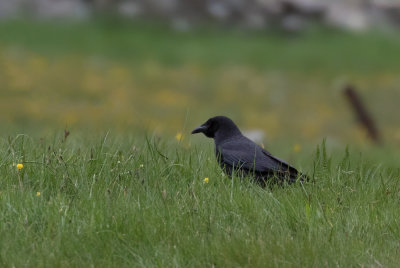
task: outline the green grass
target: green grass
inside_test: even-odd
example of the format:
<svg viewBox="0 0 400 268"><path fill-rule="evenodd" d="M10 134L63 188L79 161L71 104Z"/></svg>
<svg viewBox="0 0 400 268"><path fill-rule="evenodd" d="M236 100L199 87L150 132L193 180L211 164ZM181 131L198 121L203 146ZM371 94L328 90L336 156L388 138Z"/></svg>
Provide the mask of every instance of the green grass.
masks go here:
<svg viewBox="0 0 400 268"><path fill-rule="evenodd" d="M398 124L398 74L400 70L399 37L375 32L353 34L325 29L313 29L303 35L288 36L275 32L249 32L203 27L181 34L159 24L100 21L73 23L41 21L0 21L0 136L0 267L326 267L397 267L400 260L400 185L399 154L400 130ZM265 143L272 153L290 162L314 178L315 182L281 188L263 189L245 179L224 177L215 160L211 141L203 137L189 138L188 130L216 114L230 115L242 129L263 129L266 133ZM344 83L353 83L358 87L383 134L385 146L373 147L357 124L340 91ZM72 131L68 140L50 134L66 128ZM181 143L173 138L177 132L186 136ZM323 137L328 137L326 146L315 147ZM108 130L113 134L102 138L97 134ZM302 146L300 152L293 152L294 143ZM145 139L145 129L155 136ZM16 163L24 163L23 170L17 170ZM345 149L346 144L352 144L348 153ZM202 182L208 176L209 183Z"/></svg>
<svg viewBox="0 0 400 268"><path fill-rule="evenodd" d="M193 127L210 117L220 114L229 115L244 129L260 129L264 131L269 142L310 143L313 147L324 137L329 137L342 147L350 143L364 144L369 141L354 120L354 115L341 91L345 84L350 83L356 86L388 144L400 144L400 129L398 123L398 74L400 70L400 38L396 35L371 32L355 34L327 29L312 29L302 35L290 36L277 32L250 32L204 27L185 33L174 32L167 26L154 23L148 23L94 20L71 23L56 21L0 21L0 120L2 124L0 135L22 133L45 135L66 127L75 132L85 129L87 133L111 130L121 132L146 130L151 133L175 135L189 119L188 127Z"/></svg>
<svg viewBox="0 0 400 268"><path fill-rule="evenodd" d="M308 160L303 170L315 178L315 183L288 186L283 188L263 189L245 180L223 176L215 160L211 146L194 146L187 148L183 144L156 138L139 139L133 138L124 139L112 137L84 139L75 136L64 141L61 137L40 140L23 135L1 140L0 147L0 246L0 265L4 267L155 267L334 267L377 266L396 267L399 262L400 214L399 208L400 186L399 182L400 170L383 164L386 160L371 162L358 155L344 151L331 157L323 145L312 154L304 154L298 157ZM18 172L15 163L24 163L24 168ZM209 177L209 183L202 182L205 177Z"/></svg>
<svg viewBox="0 0 400 268"><path fill-rule="evenodd" d="M400 39L397 34L386 34L379 32L353 33L324 28L316 27L301 35L288 35L284 33L272 31L267 32L253 31L248 32L239 30L210 27L198 27L186 33L176 32L168 26L160 23L116 21L103 19L91 21L71 23L60 21L6 21L0 23L0 44L8 46L15 45L19 48L32 50L42 54L56 56L67 54L100 57L122 61L132 65L136 65L148 60L152 60L172 66L178 66L189 62L213 67L231 65L250 65L261 69L288 70L293 71L314 72L328 71L336 73L357 72L391 71L400 69L400 56L398 50Z"/></svg>

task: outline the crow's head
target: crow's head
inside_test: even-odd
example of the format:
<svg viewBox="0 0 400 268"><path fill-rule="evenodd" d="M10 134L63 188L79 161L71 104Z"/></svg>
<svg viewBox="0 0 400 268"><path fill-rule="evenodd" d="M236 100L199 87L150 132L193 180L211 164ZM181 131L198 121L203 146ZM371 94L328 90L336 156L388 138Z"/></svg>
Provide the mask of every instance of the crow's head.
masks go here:
<svg viewBox="0 0 400 268"><path fill-rule="evenodd" d="M214 138L218 137L223 138L227 138L231 136L241 134L240 130L238 128L232 120L227 117L223 116L217 116L207 120L206 122L192 131L192 134L201 133L210 138Z"/></svg>

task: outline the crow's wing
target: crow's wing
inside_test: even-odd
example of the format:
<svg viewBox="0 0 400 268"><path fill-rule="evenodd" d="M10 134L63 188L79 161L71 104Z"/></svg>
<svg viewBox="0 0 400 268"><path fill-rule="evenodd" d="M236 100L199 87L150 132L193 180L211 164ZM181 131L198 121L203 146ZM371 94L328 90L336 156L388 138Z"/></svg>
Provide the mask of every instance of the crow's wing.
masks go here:
<svg viewBox="0 0 400 268"><path fill-rule="evenodd" d="M299 172L293 167L286 162L275 157L255 143L244 137L239 138L241 139L237 139L226 142L217 147L217 155L221 165L228 165L235 168L239 168L260 173L272 174L275 173L279 175L287 174L294 179L298 176Z"/></svg>
<svg viewBox="0 0 400 268"><path fill-rule="evenodd" d="M296 177L299 173L296 168L295 168L286 162L274 156L267 151L266 150L262 150L265 155L275 161L275 163L279 166L279 170L287 172L289 172L291 176Z"/></svg>
<svg viewBox="0 0 400 268"><path fill-rule="evenodd" d="M289 165L273 157L259 146L250 140L244 137L243 137L225 142L217 147L217 154L220 153L221 161L231 166L244 168L250 170L254 170L260 172L275 170L280 170L282 164Z"/></svg>

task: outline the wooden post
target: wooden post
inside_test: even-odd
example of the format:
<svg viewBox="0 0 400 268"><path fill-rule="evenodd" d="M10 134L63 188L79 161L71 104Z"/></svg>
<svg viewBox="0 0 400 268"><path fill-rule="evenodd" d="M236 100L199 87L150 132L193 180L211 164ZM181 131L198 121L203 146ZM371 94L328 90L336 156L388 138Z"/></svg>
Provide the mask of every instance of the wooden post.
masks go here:
<svg viewBox="0 0 400 268"><path fill-rule="evenodd" d="M368 112L354 86L350 85L346 85L344 89L344 93L350 104L357 117L361 124L365 127L368 132L369 137L370 137L375 144L381 144L381 137L375 123L372 118Z"/></svg>

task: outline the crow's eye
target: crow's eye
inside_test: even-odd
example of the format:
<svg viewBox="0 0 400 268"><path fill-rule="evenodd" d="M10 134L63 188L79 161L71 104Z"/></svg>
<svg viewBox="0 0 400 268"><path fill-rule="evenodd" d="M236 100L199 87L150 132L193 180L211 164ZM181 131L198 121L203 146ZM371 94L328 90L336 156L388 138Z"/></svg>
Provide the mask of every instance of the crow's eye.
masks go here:
<svg viewBox="0 0 400 268"><path fill-rule="evenodd" d="M215 121L211 121L208 127L209 128L211 132L215 133L217 131L218 125Z"/></svg>

